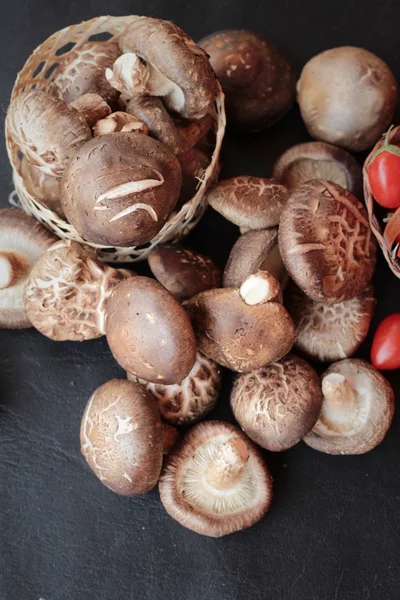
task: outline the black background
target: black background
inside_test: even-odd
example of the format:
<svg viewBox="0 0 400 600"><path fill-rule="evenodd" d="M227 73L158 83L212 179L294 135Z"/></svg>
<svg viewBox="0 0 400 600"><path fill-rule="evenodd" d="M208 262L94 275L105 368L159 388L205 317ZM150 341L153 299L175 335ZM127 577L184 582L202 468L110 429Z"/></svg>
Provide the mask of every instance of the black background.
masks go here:
<svg viewBox="0 0 400 600"><path fill-rule="evenodd" d="M93 390L108 379L125 375L113 360L104 339L81 344L52 342L33 330L0 332L0 600L333 600L398 600L400 596L400 555L399 410L386 440L373 452L361 457L328 457L301 444L280 455L265 454L275 479L275 496L269 515L252 529L220 539L207 539L182 528L165 513L155 490L143 498L119 498L100 485L79 453L79 426L84 407ZM400 81L399 2L303 0L165 0L138 1L98 0L1 0L0 23L0 99L4 116L15 77L32 50L56 29L100 14L145 14L174 20L196 39L217 29L240 27L257 30L282 47L299 73L307 59L326 48L348 44L366 47L387 61ZM308 139L296 108L275 128L250 137L227 136L223 151L223 177L244 174L268 176L273 161L290 145ZM222 266L239 231L209 210L187 243L211 256ZM389 271L381 257L375 281L379 303L370 333L384 316L399 309L400 283ZM4 146L0 147L0 204L5 207L11 187L11 173ZM230 374L225 374L224 392L212 417L232 420L229 405ZM389 373L389 379L400 393L400 373ZM359 354L368 357L370 337Z"/></svg>

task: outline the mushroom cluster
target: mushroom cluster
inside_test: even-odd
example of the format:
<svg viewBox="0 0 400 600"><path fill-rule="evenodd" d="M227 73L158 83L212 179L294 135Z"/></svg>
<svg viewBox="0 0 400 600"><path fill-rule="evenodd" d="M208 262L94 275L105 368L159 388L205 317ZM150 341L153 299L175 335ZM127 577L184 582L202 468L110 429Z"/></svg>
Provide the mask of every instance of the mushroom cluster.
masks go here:
<svg viewBox="0 0 400 600"><path fill-rule="evenodd" d="M77 45L59 59L54 77L43 87L23 90L15 96L8 109L6 127L8 136L20 153L19 172L25 189L38 202L69 222L83 241L102 247L134 247L151 241L163 227L175 209L194 196L211 159L201 146L216 127L215 101L219 92L218 83L206 53L173 23L149 17L132 17L123 31L108 42L89 41Z"/></svg>
<svg viewBox="0 0 400 600"><path fill-rule="evenodd" d="M311 134L319 140L290 147L275 163L271 177L241 175L206 185L209 206L241 230L223 271L211 258L176 243L161 243L147 252L150 277L98 261L92 247L148 245L175 211L192 196L210 163L219 77L225 91L229 124L235 130L251 131L272 125L288 111L294 99L295 73L277 48L258 34L242 30L217 32L196 44L173 23L146 17L131 17L125 29L108 42L86 41L61 57L46 89L25 89L15 96L7 113L7 131L20 151L19 173L27 190L37 201L69 221L84 242L57 239L31 217L13 209L0 210L0 327L33 327L53 341L82 341L105 336L110 352L127 377L104 382L89 398L81 421L81 454L102 484L119 495L132 496L148 493L158 482L162 505L176 521L199 534L218 537L252 526L266 514L272 499L272 479L259 446L271 452L286 451L302 440L313 449L330 454L361 454L381 443L391 423L394 408L393 389L371 364L353 357L367 336L376 303L371 280L376 265L376 247L362 200L362 175L357 160L345 149L360 150L370 146L389 123L397 96L397 87L389 68L378 58L362 49L340 48L322 53L305 65L297 87L301 113ZM224 367L236 373L229 403L238 425L206 419L218 404ZM321 377L303 357L330 365Z"/></svg>

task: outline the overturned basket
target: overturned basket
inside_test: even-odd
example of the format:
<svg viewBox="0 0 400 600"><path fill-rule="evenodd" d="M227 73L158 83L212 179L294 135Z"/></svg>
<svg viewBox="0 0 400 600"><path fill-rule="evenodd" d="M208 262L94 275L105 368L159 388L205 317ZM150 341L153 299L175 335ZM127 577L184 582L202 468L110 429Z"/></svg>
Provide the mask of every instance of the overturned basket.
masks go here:
<svg viewBox="0 0 400 600"><path fill-rule="evenodd" d="M205 195L208 188L218 176L220 151L225 129L224 97L220 86L216 102L216 113L217 113L215 146L211 161L200 182L195 196L183 205L178 212L172 214L158 234L149 242L143 246L129 247L120 247L102 246L90 243L82 239L72 225L42 204L27 191L20 173L21 156L6 127L6 139L7 149L13 172L13 181L20 205L25 212L33 216L59 237L76 241L92 249L100 259L109 262L134 262L145 258L153 247L163 242L179 240L188 234L199 221L207 206ZM80 24L70 26L53 34L33 52L19 74L13 89L11 100L15 99L19 93L32 88L47 91L55 78L60 57L88 41L103 41L116 40L133 18L129 16L121 17L102 16Z"/></svg>
<svg viewBox="0 0 400 600"><path fill-rule="evenodd" d="M388 212L376 203L371 191L367 170L368 165L371 159L376 152L383 144L387 134L385 133L382 138L375 146L365 161L363 169L364 189L364 196L369 218L370 227L380 246L387 262L390 268L396 277L400 278L400 259L397 255L399 247L400 233L400 207L393 213ZM400 143L400 125L391 131L388 138L389 142L396 145Z"/></svg>

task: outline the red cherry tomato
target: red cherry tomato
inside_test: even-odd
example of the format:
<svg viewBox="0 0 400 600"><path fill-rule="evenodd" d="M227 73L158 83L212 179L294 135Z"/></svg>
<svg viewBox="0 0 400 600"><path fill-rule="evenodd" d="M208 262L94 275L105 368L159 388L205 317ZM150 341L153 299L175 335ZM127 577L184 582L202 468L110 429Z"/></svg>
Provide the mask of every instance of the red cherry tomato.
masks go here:
<svg viewBox="0 0 400 600"><path fill-rule="evenodd" d="M368 178L372 194L376 201L382 206L389 209L397 209L400 205L400 147L389 143L389 139L390 128L386 135L385 142L372 157L369 162L367 168Z"/></svg>
<svg viewBox="0 0 400 600"><path fill-rule="evenodd" d="M374 367L380 370L390 370L400 368L400 313L394 313L385 318L379 325L374 337L371 352L371 361Z"/></svg>

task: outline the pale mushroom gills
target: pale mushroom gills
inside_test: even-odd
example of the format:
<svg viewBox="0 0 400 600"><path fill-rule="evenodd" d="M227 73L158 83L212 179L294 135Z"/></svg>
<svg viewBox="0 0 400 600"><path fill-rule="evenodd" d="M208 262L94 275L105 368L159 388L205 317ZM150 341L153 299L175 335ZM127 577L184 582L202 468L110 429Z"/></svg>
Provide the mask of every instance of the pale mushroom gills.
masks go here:
<svg viewBox="0 0 400 600"><path fill-rule="evenodd" d="M364 360L356 359L346 359L330 366L322 377L322 385L323 399L321 411L318 420L312 430L304 439L307 444L316 450L330 454L362 454L374 448L384 439L392 421L394 410L394 393L389 383L373 366Z"/></svg>
<svg viewBox="0 0 400 600"><path fill-rule="evenodd" d="M361 166L351 154L336 146L322 142L309 142L295 145L282 154L273 167L273 177L291 190L305 182L312 179L329 180L348 190L361 199L363 184Z"/></svg>
<svg viewBox="0 0 400 600"><path fill-rule="evenodd" d="M56 237L41 225L33 218L18 210L11 209L0 209L0 328L27 328L33 326L24 305L24 290L33 267L47 249L56 241Z"/></svg>
<svg viewBox="0 0 400 600"><path fill-rule="evenodd" d="M168 513L182 525L200 534L212 537L220 537L251 526L260 520L266 513L272 499L272 480L260 452L240 430L231 424L219 421L208 421L197 425L188 432L183 440L171 453L167 459L160 479L159 486L161 500Z"/></svg>

